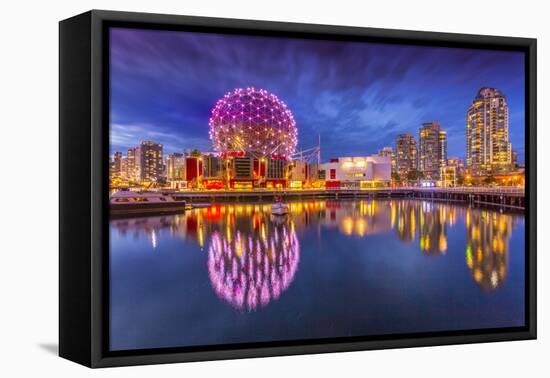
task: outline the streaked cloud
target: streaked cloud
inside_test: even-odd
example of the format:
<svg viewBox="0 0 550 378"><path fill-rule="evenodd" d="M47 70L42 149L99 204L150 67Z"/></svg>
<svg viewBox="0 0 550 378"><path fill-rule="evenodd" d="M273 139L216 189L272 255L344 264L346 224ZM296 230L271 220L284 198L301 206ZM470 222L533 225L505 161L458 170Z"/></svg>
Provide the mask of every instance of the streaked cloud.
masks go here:
<svg viewBox="0 0 550 378"><path fill-rule="evenodd" d="M437 119L449 135L449 155L465 156L465 113L480 86L494 86L505 92L510 108L510 130L513 147L523 154L524 100L524 69L522 53L333 41L144 30L114 29L111 35L111 132L112 148L124 149L143 139L154 139L164 144L167 152L178 151L187 148L211 149L208 137L208 120L211 109L219 97L236 87L256 86L264 88L284 100L293 112L299 129L299 147L310 147L321 137L323 158L374 153L384 145L393 145L397 133L408 131L417 136L420 123Z"/></svg>

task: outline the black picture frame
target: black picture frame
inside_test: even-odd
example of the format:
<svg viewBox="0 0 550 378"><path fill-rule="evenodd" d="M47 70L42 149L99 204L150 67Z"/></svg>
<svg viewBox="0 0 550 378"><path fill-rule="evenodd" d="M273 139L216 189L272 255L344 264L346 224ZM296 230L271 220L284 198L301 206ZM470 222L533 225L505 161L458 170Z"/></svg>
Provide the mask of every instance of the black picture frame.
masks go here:
<svg viewBox="0 0 550 378"><path fill-rule="evenodd" d="M536 338L536 60L536 39L335 26L152 14L94 10L59 22L59 171L59 220L59 356L90 367L100 367L256 357L395 348L532 339ZM114 352L108 351L108 213L108 153L109 135L108 46L107 31L110 25L145 28L279 36L322 39L363 41L453 47L523 51L526 58L525 96L526 136L526 238L525 327L345 338L195 347Z"/></svg>

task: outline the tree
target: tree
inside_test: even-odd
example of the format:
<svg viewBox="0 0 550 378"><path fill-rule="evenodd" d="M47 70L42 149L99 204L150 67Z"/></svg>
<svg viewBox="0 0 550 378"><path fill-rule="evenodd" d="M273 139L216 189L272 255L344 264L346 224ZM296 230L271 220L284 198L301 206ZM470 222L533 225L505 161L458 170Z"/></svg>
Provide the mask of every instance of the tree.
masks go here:
<svg viewBox="0 0 550 378"><path fill-rule="evenodd" d="M394 181L398 182L400 181L400 177L397 172L392 172L391 175L391 180Z"/></svg>
<svg viewBox="0 0 550 378"><path fill-rule="evenodd" d="M496 179L491 175L487 175L483 180L483 184L488 185L494 184L496 181Z"/></svg>
<svg viewBox="0 0 550 378"><path fill-rule="evenodd" d="M190 156L195 157L199 157L201 156L201 152L199 151L200 150L194 149L190 152Z"/></svg>
<svg viewBox="0 0 550 378"><path fill-rule="evenodd" d="M407 173L407 180L410 181L416 181L421 179L424 177L422 173L422 172L419 171L415 169L411 170Z"/></svg>

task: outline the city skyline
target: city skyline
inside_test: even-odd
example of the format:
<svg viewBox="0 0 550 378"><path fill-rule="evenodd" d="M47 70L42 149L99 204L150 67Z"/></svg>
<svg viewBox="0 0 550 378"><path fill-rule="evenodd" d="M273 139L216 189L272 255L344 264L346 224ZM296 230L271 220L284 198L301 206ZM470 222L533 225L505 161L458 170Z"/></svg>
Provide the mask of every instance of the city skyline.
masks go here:
<svg viewBox="0 0 550 378"><path fill-rule="evenodd" d="M517 153L512 151L509 139L508 107L505 97L498 89L485 87L480 89L467 113L467 162L457 157L448 158L447 132L441 128L439 121L425 122L418 130L418 144L411 132L398 134L395 140L395 146L385 146L369 157L335 157L326 162L320 161L320 147L315 148L306 158L302 153L294 156L297 132L292 114L285 104L275 96L264 90L249 87L228 92L217 103L211 119L209 135L216 151L205 153L196 150L174 153L163 156L163 144L151 141L142 141L139 147L129 148L126 158L121 152L113 152L111 163L111 177L132 182L153 182L167 180L177 188L185 181L191 181L191 185L209 189L219 189L226 185L232 188L252 188L256 185L277 186L299 188L319 185L318 180L325 180L325 187L357 187L366 188L385 183L412 182L422 179L421 185L454 186L467 181L470 185L472 176L483 179L486 184L495 184L494 174L500 175L501 184L517 184L518 176ZM192 171L186 173L187 164Z"/></svg>
<svg viewBox="0 0 550 378"><path fill-rule="evenodd" d="M510 140L519 157L519 162L524 162L524 66L522 53L512 52L308 40L141 30L113 29L111 38L111 152L123 151L143 140L155 140L164 145L166 155L186 149L212 150L212 144L208 136L208 119L217 99L234 87L254 85L266 87L286 102L294 114L298 130L298 149L315 146L320 135L323 162L335 156L360 156L373 153L386 145L394 147L397 134L411 132L416 138L422 123L438 120L447 133L448 156L466 156L466 112L479 89L484 86L496 87L506 95L509 108Z"/></svg>

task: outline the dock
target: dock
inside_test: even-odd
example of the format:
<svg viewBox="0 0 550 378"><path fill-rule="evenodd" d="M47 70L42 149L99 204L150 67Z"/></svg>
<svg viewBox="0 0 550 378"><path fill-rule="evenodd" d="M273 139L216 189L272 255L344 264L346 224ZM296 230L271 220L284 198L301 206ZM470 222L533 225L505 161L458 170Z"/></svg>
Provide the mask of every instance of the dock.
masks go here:
<svg viewBox="0 0 550 378"><path fill-rule="evenodd" d="M200 191L191 190L171 194L176 198L191 204L200 203L239 202L252 202L273 201L276 196L280 196L284 201L316 199L331 199L335 200L354 199L377 199L400 198L419 199L435 201L460 202L481 205L485 205L509 208L521 210L525 210L525 193L524 188L516 187L459 187L437 188L403 187L379 187L381 188L358 189L307 189L267 190L259 189L244 191Z"/></svg>

